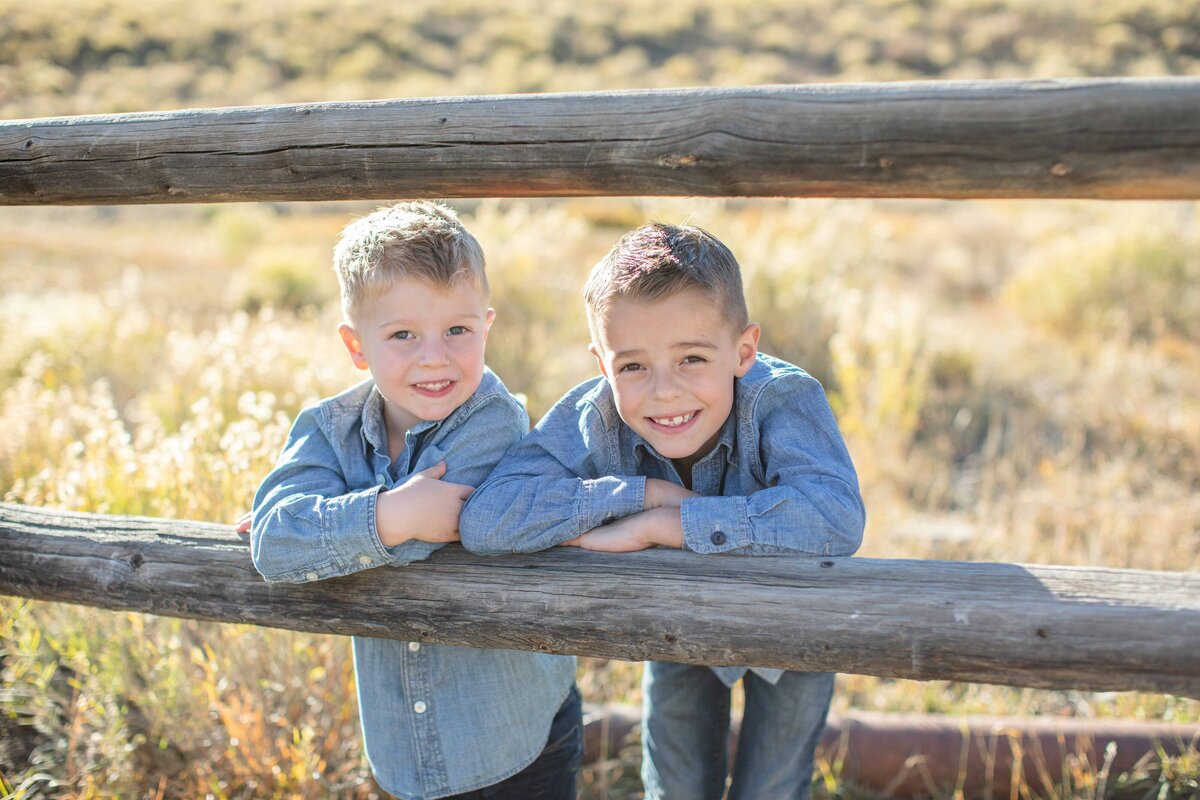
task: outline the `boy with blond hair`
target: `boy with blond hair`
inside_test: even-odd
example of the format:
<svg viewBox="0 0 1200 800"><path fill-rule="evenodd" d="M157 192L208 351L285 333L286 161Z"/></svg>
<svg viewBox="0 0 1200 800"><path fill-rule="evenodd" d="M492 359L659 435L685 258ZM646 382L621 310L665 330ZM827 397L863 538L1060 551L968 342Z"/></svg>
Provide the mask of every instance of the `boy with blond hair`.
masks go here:
<svg viewBox="0 0 1200 800"><path fill-rule="evenodd" d="M602 375L571 390L505 458L469 499L460 522L464 546L481 553L526 552L563 544L608 551L634 551L657 545L704 553L850 555L860 546L865 517L856 474L820 384L800 368L757 352L760 326L749 322L738 263L724 243L697 227L650 224L626 234L591 273L584 293L594 354ZM834 676L772 669L649 662L644 673L642 775L647 797L656 800L718 800L725 794L731 685L744 681L745 708L729 800L807 798L815 750L831 698Z"/></svg>
<svg viewBox="0 0 1200 800"><path fill-rule="evenodd" d="M382 209L347 225L333 255L345 315L339 333L354 365L370 372L371 379L300 412L276 465L257 491L252 510L251 551L256 568L270 581L309 582L380 566L400 567L425 558L458 536L458 519L464 499L529 427L525 410L484 363L485 344L492 321L482 250L451 209L428 202L409 202ZM353 643L360 713L366 753L377 781L388 793L410 800L452 797L573 800L582 747L580 698L574 683L573 657L355 637Z"/></svg>

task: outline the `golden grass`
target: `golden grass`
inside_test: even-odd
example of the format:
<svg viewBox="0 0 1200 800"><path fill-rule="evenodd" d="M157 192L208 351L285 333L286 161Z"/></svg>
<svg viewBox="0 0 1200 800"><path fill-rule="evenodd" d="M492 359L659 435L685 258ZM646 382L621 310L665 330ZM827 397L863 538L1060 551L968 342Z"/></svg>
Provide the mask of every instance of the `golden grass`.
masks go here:
<svg viewBox="0 0 1200 800"><path fill-rule="evenodd" d="M1074 325L1045 324L1020 301L1031 269L1048 285L1061 274L1048 268L1061 231L1104 230L1098 241L1134 241L1152 218L1182 249L1186 277L1199 256L1191 205L774 201L597 201L460 203L488 255L498 317L488 360L527 399L535 419L567 387L592 373L579 294L583 274L623 229L644 219L689 220L721 235L743 261L751 307L771 351L807 366L826 384L860 471L870 516L864 555L1078 564L1155 569L1200 569L1200 344L1189 329L1147 328L1135 336L1090 321L1104 299L1091 294ZM0 489L5 500L107 512L230 521L246 508L299 407L358 379L333 334L339 310L327 291L297 301L293 284L319 285L337 229L367 204L282 212L254 206L221 209L9 210L0 216L1 271L11 288L0 303ZM369 797L375 790L361 764L347 644L335 638L7 601L1 638L0 704L35 746L27 765L0 764L18 797ZM1200 721L1197 702L1161 695L1060 692L841 675L834 709L1041 714ZM638 703L640 666L583 659L579 679L589 701ZM588 771L585 797L636 797L636 749ZM263 262L285 265L250 298L247 280ZM1082 246L1076 255L1100 264L1114 252L1108 245ZM1185 763L1153 786L1184 784L1197 773ZM825 763L826 795L854 793ZM1130 294L1108 299L1124 313L1158 313L1130 307ZM53 232L66 229L87 248L66 246Z"/></svg>
<svg viewBox="0 0 1200 800"><path fill-rule="evenodd" d="M1200 569L1200 245L1196 204L995 203L659 200L458 202L488 254L497 315L488 360L538 417L571 384L593 373L578 294L583 274L624 230L651 219L700 223L729 243L744 264L751 312L764 326L764 349L807 367L827 386L860 471L870 517L864 555L1078 564L1154 569ZM557 0L453 0L396 3L213 0L199 16L185 0L164 0L152 10L119 0L0 1L0 118L387 97L818 81L1200 74L1200 6L1192 0L945 0L916 4L876 0L684 0L586 4ZM328 256L339 228L374 203L324 205L2 210L0 229L0 498L84 510L230 521L245 508L299 407L359 379L339 348ZM105 612L0 599L0 796L83 798L376 797L358 743L349 655L345 639ZM1054 692L841 675L834 709L1053 714L1196 722L1197 701L1156 695ZM638 703L640 665L582 659L579 681L589 701ZM584 775L581 797L637 798L636 750L624 750ZM1145 797L1196 795L1200 764L1184 759L1126 781ZM1046 798L1096 797L1098 767L1075 764L1070 782ZM826 761L816 791L820 797L866 797Z"/></svg>

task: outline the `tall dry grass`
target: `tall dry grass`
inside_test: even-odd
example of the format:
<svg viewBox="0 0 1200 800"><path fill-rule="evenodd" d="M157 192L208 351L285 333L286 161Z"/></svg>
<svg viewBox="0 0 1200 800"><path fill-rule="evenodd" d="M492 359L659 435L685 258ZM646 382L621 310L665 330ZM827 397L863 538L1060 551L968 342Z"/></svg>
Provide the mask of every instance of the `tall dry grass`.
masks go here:
<svg viewBox="0 0 1200 800"><path fill-rule="evenodd" d="M566 387L593 374L579 294L583 275L626 227L650 219L699 223L729 243L743 263L752 313L764 327L764 349L806 366L825 383L860 471L870 516L864 555L974 559L1158 569L1200 569L1200 342L1194 326L1200 253L1195 206L1154 204L639 201L461 203L465 220L486 248L498 315L488 359L538 417ZM219 209L11 210L0 216L0 277L7 289L0 305L0 490L4 500L94 511L229 521L246 508L300 407L357 379L334 334L338 313L327 260L337 229L369 205L284 210L254 206ZM15 797L368 797L377 792L361 764L348 651L341 639L5 600L0 637L0 703L4 710L0 771ZM1043 714L1197 721L1197 702L1160 695L1053 692L842 675L834 709ZM638 665L584 659L579 679L590 701L639 702ZM635 749L619 753L584 776L585 797L636 797ZM1127 777L1169 794L1200 774L1186 763L1149 775ZM822 796L855 796L833 764L822 764ZM1153 286L1129 285L1143 259L1150 261ZM1088 783L1079 772L1063 798Z"/></svg>

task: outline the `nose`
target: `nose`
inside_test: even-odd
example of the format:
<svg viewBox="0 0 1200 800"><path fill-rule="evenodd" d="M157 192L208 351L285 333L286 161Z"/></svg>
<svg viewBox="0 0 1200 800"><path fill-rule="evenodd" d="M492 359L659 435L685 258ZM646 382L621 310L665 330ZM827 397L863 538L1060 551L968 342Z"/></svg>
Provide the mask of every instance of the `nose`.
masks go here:
<svg viewBox="0 0 1200 800"><path fill-rule="evenodd" d="M423 343L418 356L418 364L421 366L441 366L446 364L448 360L447 355L447 348L445 342L439 337L435 337L431 339L426 339Z"/></svg>
<svg viewBox="0 0 1200 800"><path fill-rule="evenodd" d="M661 370L656 372L653 383L653 391L655 399L660 400L669 400L675 398L679 393L678 385L673 376L669 371L663 371Z"/></svg>

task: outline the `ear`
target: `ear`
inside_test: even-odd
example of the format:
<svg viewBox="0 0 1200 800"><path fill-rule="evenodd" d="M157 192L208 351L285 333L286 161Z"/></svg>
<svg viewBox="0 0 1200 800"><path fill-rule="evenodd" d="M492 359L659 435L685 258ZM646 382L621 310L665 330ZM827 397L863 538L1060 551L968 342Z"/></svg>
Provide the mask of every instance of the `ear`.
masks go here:
<svg viewBox="0 0 1200 800"><path fill-rule="evenodd" d="M483 333L485 343L491 327L494 321L496 313L494 309L489 307L486 313L484 323L484 329Z"/></svg>
<svg viewBox="0 0 1200 800"><path fill-rule="evenodd" d="M602 350L595 344L591 343L588 347L589 352L595 357L599 369L603 377L610 379L604 359Z"/></svg>
<svg viewBox="0 0 1200 800"><path fill-rule="evenodd" d="M737 364L735 370L735 376L740 378L745 376L755 362L758 350L758 344L761 332L759 324L751 323L736 337L735 344L737 355Z"/></svg>
<svg viewBox="0 0 1200 800"><path fill-rule="evenodd" d="M368 370L369 366L363 352L360 340L352 326L345 322L338 325L338 331L354 365L361 370Z"/></svg>

